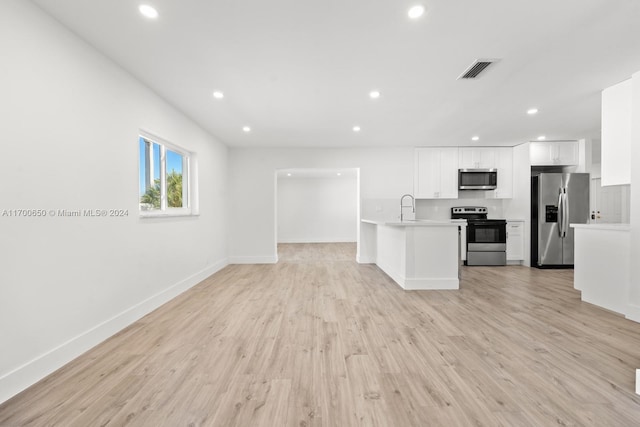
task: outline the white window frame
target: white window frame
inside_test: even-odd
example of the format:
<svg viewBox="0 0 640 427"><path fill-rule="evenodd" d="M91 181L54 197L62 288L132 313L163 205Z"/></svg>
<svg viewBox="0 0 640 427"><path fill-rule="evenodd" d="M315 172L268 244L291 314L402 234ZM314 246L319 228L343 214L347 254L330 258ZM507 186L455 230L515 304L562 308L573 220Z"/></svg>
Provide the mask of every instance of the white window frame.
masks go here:
<svg viewBox="0 0 640 427"><path fill-rule="evenodd" d="M152 144L157 144L160 148L160 209L148 210L142 210L140 207L140 195L138 190L138 206L140 217L145 218L171 217L182 216L193 216L198 215L197 208L196 192L193 190L197 187L195 181L196 153L188 151L146 131L140 130L138 134L138 143L140 138ZM172 207L168 207L167 198L166 165L166 153L168 149L182 156L183 193L182 197L183 207L178 208ZM148 157L147 163L149 166L146 171L149 175L148 179L153 183L153 149L146 152ZM138 165L142 153L138 152ZM138 180L140 179L141 169L138 172Z"/></svg>

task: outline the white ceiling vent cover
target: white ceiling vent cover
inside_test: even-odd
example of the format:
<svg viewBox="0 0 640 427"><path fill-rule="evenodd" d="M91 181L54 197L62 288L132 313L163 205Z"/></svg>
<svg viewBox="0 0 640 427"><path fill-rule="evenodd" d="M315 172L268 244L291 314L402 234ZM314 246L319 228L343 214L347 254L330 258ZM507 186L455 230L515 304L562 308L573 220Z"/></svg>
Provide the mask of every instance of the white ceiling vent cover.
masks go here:
<svg viewBox="0 0 640 427"><path fill-rule="evenodd" d="M463 79L475 79L479 77L482 72L483 72L490 66L494 63L499 61L499 59L476 59L458 78L458 80Z"/></svg>

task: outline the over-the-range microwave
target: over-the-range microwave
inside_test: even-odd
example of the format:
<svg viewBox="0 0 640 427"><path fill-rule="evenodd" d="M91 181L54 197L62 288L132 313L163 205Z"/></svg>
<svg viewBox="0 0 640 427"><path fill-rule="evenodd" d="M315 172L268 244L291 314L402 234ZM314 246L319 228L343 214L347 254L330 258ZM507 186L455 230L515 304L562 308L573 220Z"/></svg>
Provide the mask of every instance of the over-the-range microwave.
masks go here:
<svg viewBox="0 0 640 427"><path fill-rule="evenodd" d="M459 169L458 180L458 186L459 190L492 190L497 188L497 169Z"/></svg>

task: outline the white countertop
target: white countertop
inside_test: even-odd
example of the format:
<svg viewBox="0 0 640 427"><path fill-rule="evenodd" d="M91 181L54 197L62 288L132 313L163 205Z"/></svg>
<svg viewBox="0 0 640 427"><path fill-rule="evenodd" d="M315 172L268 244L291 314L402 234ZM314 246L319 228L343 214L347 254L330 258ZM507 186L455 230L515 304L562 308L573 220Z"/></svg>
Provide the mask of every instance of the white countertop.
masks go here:
<svg viewBox="0 0 640 427"><path fill-rule="evenodd" d="M630 231L631 229L630 224L610 224L595 223L591 224L570 224L570 227L577 229L603 230L624 231Z"/></svg>
<svg viewBox="0 0 640 427"><path fill-rule="evenodd" d="M466 225L466 220L429 220L423 219L399 221L392 221L374 220L362 219L361 222L366 223L377 225L391 226L408 227L442 226L453 226Z"/></svg>

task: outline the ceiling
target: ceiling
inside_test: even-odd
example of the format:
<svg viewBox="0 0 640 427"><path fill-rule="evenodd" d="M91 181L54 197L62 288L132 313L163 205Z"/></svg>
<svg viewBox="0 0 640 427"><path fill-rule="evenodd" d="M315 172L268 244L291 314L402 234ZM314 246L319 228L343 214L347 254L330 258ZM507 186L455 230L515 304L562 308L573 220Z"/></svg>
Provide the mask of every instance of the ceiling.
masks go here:
<svg viewBox="0 0 640 427"><path fill-rule="evenodd" d="M549 139L599 138L601 89L626 79L640 69L640 3L636 0L551 0L525 1L502 0L414 0L410 1L332 0L317 1L291 0L251 1L247 0L31 0L106 55L223 142L231 147L339 147L459 145L515 145L544 135ZM476 80L464 81L456 79L476 58L500 58ZM137 9L142 2L155 6L160 16L155 20L144 19ZM408 7L422 1L428 12L416 21L407 18ZM215 89L225 92L221 101L211 96ZM380 99L370 99L369 91L380 90ZM536 116L525 113L531 107L540 109ZM243 126L251 126L251 132L243 132Z"/></svg>

